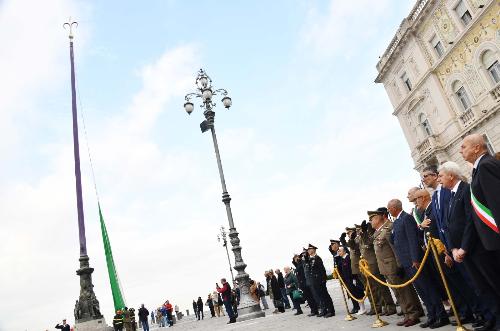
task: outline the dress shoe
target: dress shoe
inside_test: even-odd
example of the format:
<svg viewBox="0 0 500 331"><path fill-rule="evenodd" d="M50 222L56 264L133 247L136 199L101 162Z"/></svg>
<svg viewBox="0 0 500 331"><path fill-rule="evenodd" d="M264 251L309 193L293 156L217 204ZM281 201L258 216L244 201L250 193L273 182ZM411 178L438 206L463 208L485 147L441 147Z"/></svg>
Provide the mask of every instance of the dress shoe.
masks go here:
<svg viewBox="0 0 500 331"><path fill-rule="evenodd" d="M392 310L390 310L390 309L386 311L386 316L390 316L393 315L397 313L396 309Z"/></svg>
<svg viewBox="0 0 500 331"><path fill-rule="evenodd" d="M397 312L397 316L402 316L405 314L401 311L399 312Z"/></svg>
<svg viewBox="0 0 500 331"><path fill-rule="evenodd" d="M354 308L348 313L352 314L356 314L359 310L359 308L357 309Z"/></svg>
<svg viewBox="0 0 500 331"><path fill-rule="evenodd" d="M475 328L479 327L484 325L485 321L484 317L480 315L476 317L472 324L472 327Z"/></svg>
<svg viewBox="0 0 500 331"><path fill-rule="evenodd" d="M302 311L298 311L293 315L300 315L304 313Z"/></svg>
<svg viewBox="0 0 500 331"><path fill-rule="evenodd" d="M443 326L448 325L450 324L450 320L447 318L439 318L437 321L429 326L432 330L433 329L439 328Z"/></svg>
<svg viewBox="0 0 500 331"><path fill-rule="evenodd" d="M326 312L322 312L318 314L317 313L317 317L322 317L326 315Z"/></svg>
<svg viewBox="0 0 500 331"><path fill-rule="evenodd" d="M479 327L475 328L474 327L474 331L486 331L495 330L495 321L493 320L487 320L489 321L485 321L483 325Z"/></svg>
<svg viewBox="0 0 500 331"><path fill-rule="evenodd" d="M406 327L410 327L415 325L421 322L420 321L419 319L410 319L412 318L408 319L406 323L403 325Z"/></svg>
<svg viewBox="0 0 500 331"><path fill-rule="evenodd" d="M475 320L471 317L460 317L460 321L462 325L465 324L471 323ZM454 320L449 323L453 326L458 326L458 324L456 320Z"/></svg>
<svg viewBox="0 0 500 331"><path fill-rule="evenodd" d="M403 326L407 323L408 319L405 318L405 319L401 321L396 323L397 326Z"/></svg>
<svg viewBox="0 0 500 331"><path fill-rule="evenodd" d="M422 328L426 328L433 324L435 321L436 320L429 319L425 322L420 324L421 329Z"/></svg>
<svg viewBox="0 0 500 331"><path fill-rule="evenodd" d="M310 317L318 315L318 312L312 312L306 316Z"/></svg>
<svg viewBox="0 0 500 331"><path fill-rule="evenodd" d="M367 312L366 315L371 316L375 315L375 311L373 310L371 310Z"/></svg>
<svg viewBox="0 0 500 331"><path fill-rule="evenodd" d="M329 312L322 317L327 318L329 318L335 315L334 313L330 312Z"/></svg>

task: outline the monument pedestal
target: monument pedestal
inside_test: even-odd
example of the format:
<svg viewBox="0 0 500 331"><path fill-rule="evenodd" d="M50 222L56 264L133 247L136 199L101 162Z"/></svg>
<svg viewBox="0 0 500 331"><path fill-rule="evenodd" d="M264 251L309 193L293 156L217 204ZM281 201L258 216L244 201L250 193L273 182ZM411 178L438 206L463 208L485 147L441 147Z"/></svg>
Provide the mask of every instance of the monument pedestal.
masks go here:
<svg viewBox="0 0 500 331"><path fill-rule="evenodd" d="M84 322L76 322L74 330L77 331L113 331L113 327L109 327L106 323L104 317L103 318L97 319L92 320Z"/></svg>

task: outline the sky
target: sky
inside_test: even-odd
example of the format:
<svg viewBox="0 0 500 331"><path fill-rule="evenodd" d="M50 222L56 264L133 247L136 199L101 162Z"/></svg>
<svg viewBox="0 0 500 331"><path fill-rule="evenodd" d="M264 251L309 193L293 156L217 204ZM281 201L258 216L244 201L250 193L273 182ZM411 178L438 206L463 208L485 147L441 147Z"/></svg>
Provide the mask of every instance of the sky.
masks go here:
<svg viewBox="0 0 500 331"><path fill-rule="evenodd" d="M338 238L345 227L366 219L366 211L386 204L391 197L404 199L408 188L419 183L410 152L383 87L373 82L377 74L375 66L401 22L414 4L413 0L344 1L340 0L212 1L155 0L149 1L4 0L0 2L0 223L0 331L51 329L65 317L73 325L73 306L79 295L78 262L79 253L71 117L70 67L68 33L62 26L70 16L79 23L74 33L86 234L95 293L108 324L113 320L113 305L98 218L97 204L99 196L127 306L155 308L168 299L185 311L194 297L205 297L222 277L230 278L225 250L216 239L220 226L228 228L211 136L198 128L203 116L198 100L190 117L183 110L184 95L194 91L197 70L204 68L217 88L227 88L234 105L227 111L216 98L216 130L236 229L240 234L243 257L251 278L263 280L263 270L290 265L292 256L310 242L319 247L318 253L330 267L329 239ZM90 159L93 165L98 196L94 188Z"/></svg>

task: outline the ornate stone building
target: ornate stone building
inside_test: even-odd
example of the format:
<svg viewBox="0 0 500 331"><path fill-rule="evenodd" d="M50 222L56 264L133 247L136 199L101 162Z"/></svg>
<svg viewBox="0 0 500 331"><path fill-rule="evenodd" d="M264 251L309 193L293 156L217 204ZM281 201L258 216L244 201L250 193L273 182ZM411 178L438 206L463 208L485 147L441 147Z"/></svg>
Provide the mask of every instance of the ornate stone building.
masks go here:
<svg viewBox="0 0 500 331"><path fill-rule="evenodd" d="M397 117L410 147L416 170L420 171L427 164L439 164L450 159L462 165L466 164L459 153L461 140L468 133L481 133L487 138L491 153L500 151L500 11L500 0L418 0L408 16L402 22L396 34L377 64L378 75L375 82L383 84L394 109L393 115Z"/></svg>

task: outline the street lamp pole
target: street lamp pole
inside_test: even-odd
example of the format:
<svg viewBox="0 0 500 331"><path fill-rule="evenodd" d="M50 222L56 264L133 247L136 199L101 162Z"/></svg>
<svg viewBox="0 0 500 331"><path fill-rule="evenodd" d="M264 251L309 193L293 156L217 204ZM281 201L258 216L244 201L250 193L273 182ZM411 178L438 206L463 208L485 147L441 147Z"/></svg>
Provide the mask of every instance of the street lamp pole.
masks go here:
<svg viewBox="0 0 500 331"><path fill-rule="evenodd" d="M246 265L243 260L241 252L240 240L234 224L230 203L231 199L227 190L214 125L215 112L212 110L216 105L211 98L215 95L221 95L223 106L227 109L231 108L232 102L231 98L227 96L228 92L224 89L213 89L211 78L207 75L203 69L200 69L196 79L197 92L186 94L185 99L184 108L189 115L194 109L194 105L190 99L194 97L203 99L200 107L204 109L205 120L200 124L201 132L211 131L218 167L220 179L222 187L222 200L225 205L229 226L229 236L235 258L235 262L234 269L237 270L236 280L240 291L240 303L238 309L238 320L241 321L265 316L265 313L261 310L260 303L252 299L250 292L249 276L245 271Z"/></svg>
<svg viewBox="0 0 500 331"><path fill-rule="evenodd" d="M222 236L223 243L223 247L224 245L227 255L228 262L229 266L229 269L231 274L232 282L234 285L235 281L232 268L229 254L228 249L226 233L225 229L222 225L220 231L221 231L220 235L217 235L217 238L220 243L221 238Z"/></svg>

